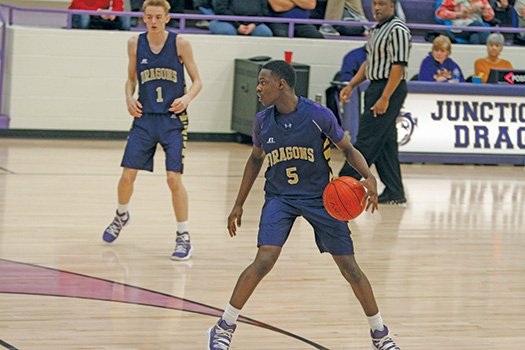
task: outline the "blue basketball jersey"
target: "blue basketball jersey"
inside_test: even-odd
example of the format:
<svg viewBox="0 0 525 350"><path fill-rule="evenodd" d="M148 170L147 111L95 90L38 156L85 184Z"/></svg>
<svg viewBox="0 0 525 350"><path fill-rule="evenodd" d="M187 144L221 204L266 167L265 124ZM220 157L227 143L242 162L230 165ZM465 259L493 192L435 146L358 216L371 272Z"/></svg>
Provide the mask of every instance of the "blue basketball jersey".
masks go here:
<svg viewBox="0 0 525 350"><path fill-rule="evenodd" d="M139 100L143 107L141 112L145 113L169 113L170 106L176 98L183 96L185 88L184 79L184 69L182 64L179 59L176 44L176 34L169 32L165 44L158 54L152 53L147 37L147 33L143 33L139 35L136 56L137 60L136 64L139 87Z"/></svg>
<svg viewBox="0 0 525 350"><path fill-rule="evenodd" d="M265 174L266 181L265 188L267 194L298 198L314 198L321 197L324 189L333 176L330 166L330 141L336 143L342 140L344 133L332 112L323 106L300 96L295 112L281 116L273 105L258 113L255 118L253 136L253 142L255 146L262 147L268 160L268 168Z"/></svg>

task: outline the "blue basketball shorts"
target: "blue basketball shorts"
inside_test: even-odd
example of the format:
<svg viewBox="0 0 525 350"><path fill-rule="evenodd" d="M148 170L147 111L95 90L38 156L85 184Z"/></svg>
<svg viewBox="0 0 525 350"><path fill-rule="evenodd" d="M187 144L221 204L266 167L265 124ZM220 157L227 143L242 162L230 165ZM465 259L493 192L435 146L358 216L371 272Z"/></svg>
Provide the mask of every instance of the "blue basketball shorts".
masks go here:
<svg viewBox="0 0 525 350"><path fill-rule="evenodd" d="M186 147L188 118L186 112L176 115L171 113L161 114L144 114L142 117L134 119L128 138L121 166L128 168L142 170L153 171L153 164L154 156L158 143L162 146L166 155L166 170L181 173L183 172L183 161Z"/></svg>
<svg viewBox="0 0 525 350"><path fill-rule="evenodd" d="M282 247L288 238L293 224L296 218L300 216L304 217L314 228L315 240L320 253L327 252L333 255L353 255L354 251L353 244L347 222L337 220L330 216L324 207L322 198L304 199L293 199L267 195L265 199L265 203L263 207L259 226L258 241L258 246L267 245Z"/></svg>

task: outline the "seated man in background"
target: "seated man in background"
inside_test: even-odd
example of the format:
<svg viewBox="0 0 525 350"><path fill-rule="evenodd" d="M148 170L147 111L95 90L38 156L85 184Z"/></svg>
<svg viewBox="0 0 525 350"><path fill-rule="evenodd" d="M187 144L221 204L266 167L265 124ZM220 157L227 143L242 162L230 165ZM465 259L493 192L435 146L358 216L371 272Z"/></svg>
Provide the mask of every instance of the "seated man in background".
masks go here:
<svg viewBox="0 0 525 350"><path fill-rule="evenodd" d="M363 8L362 0L327 0L323 18L326 20L340 20L354 22L368 22L369 20L366 16L365 12ZM343 35L348 36L363 35L367 35L370 27L364 26L354 26L340 25L322 24L319 29L320 33L326 36L336 36ZM395 15L404 22L406 22L406 17L400 1L395 1Z"/></svg>
<svg viewBox="0 0 525 350"><path fill-rule="evenodd" d="M268 0L270 7L270 14L272 17L295 18L306 19L310 18L310 11L316 8L316 0ZM308 38L324 38L314 25L310 24L295 24L294 29L294 36ZM275 36L284 37L288 37L288 23L270 23L270 27Z"/></svg>
<svg viewBox="0 0 525 350"><path fill-rule="evenodd" d="M422 62L421 65L418 78L419 81L438 82L456 82L454 79L457 79L457 82L465 82L464 76L459 65L449 57L451 53L451 40L446 36L440 35L434 39L433 43L432 50ZM455 69L457 77L454 78L454 73Z"/></svg>
<svg viewBox="0 0 525 350"><path fill-rule="evenodd" d="M268 16L269 12L267 0L212 0L213 9L216 15L243 16ZM228 35L241 35L264 36L268 37L273 35L272 31L265 23L254 23L249 21L227 22L214 20L210 22L209 29L213 34Z"/></svg>
<svg viewBox="0 0 525 350"><path fill-rule="evenodd" d="M489 22L493 21L495 15L493 10L487 0L443 0L437 9L436 13L436 17L448 24L455 26L484 26L484 22ZM456 38L465 40L469 43L474 44L485 44L489 33L488 32L460 31L452 30L452 35Z"/></svg>
<svg viewBox="0 0 525 350"><path fill-rule="evenodd" d="M368 20L365 15L361 1L362 0L327 0L324 19L328 20L341 21L339 20L362 22L367 22ZM326 36L353 35L360 35L365 34L368 28L361 26L346 26L326 24L322 24L319 29L320 33Z"/></svg>
<svg viewBox="0 0 525 350"><path fill-rule="evenodd" d="M519 28L525 28L525 0L516 0L514 7L514 11L516 11L518 24L517 22L517 24ZM525 33L518 33L516 37L516 42L519 44L525 44Z"/></svg>
<svg viewBox="0 0 525 350"><path fill-rule="evenodd" d="M512 21L511 16L512 7L515 1L513 0L489 0L489 4L490 4L495 13L495 17L502 25L506 26L510 25Z"/></svg>
<svg viewBox="0 0 525 350"><path fill-rule="evenodd" d="M130 0L130 8L132 12L140 12L142 11L142 7L144 0ZM131 26L137 26L139 23L141 19L138 17L132 17L131 20Z"/></svg>
<svg viewBox="0 0 525 350"><path fill-rule="evenodd" d="M504 38L502 34L498 33L490 34L487 40L487 51L488 55L483 58L477 59L474 66L475 70L475 75L481 78L483 83L486 83L490 73L490 69L513 69L512 64L507 60L499 58L504 46Z"/></svg>
<svg viewBox="0 0 525 350"><path fill-rule="evenodd" d="M351 80L357 72L363 63L366 59L366 45L354 49L349 52L344 56L342 64L341 69L334 78L334 81L347 82Z"/></svg>
<svg viewBox="0 0 525 350"><path fill-rule="evenodd" d="M129 30L130 26L130 17L118 17L114 15L107 15L93 16L86 14L75 14L72 18L72 27L80 29L108 29ZM122 12L124 9L123 0L73 0L68 8L69 10L109 11Z"/></svg>
<svg viewBox="0 0 525 350"><path fill-rule="evenodd" d="M325 90L326 106L333 112L337 119L340 126L342 126L343 109L340 103L339 96L341 89L352 79L359 69L362 64L366 59L366 46L362 46L352 50L344 56L341 68L335 75L330 87Z"/></svg>
<svg viewBox="0 0 525 350"><path fill-rule="evenodd" d="M171 7L170 8L169 13L184 13L185 0L167 0ZM130 2L131 11L138 12L142 11L144 0L129 0ZM178 21L174 19L170 19L169 26L176 27L178 26ZM133 17L131 22L133 26L137 25L139 21L139 17Z"/></svg>

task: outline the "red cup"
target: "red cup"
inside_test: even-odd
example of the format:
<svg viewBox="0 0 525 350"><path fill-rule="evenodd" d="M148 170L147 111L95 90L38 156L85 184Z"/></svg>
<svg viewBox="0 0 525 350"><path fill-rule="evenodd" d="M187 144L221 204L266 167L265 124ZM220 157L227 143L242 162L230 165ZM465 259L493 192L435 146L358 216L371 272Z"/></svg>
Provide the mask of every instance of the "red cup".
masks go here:
<svg viewBox="0 0 525 350"><path fill-rule="evenodd" d="M290 65L292 62L292 56L293 52L291 51L285 51L284 54L284 58L285 62L289 63Z"/></svg>

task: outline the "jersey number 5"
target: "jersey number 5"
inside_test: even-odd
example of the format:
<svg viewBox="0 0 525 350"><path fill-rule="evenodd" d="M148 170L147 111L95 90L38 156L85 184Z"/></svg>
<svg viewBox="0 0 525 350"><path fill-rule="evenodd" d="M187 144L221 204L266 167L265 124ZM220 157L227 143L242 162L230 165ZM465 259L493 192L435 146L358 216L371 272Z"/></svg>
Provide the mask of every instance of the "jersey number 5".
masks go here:
<svg viewBox="0 0 525 350"><path fill-rule="evenodd" d="M299 178L297 172L296 174L297 168L295 167L289 167L291 168L286 168L286 173L288 178L289 178L287 182L292 185L294 185L298 183L299 182Z"/></svg>
<svg viewBox="0 0 525 350"><path fill-rule="evenodd" d="M164 101L163 99L162 92L162 87L157 87L156 90L157 94L157 98L156 102L160 103Z"/></svg>

